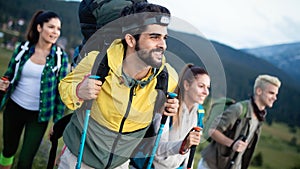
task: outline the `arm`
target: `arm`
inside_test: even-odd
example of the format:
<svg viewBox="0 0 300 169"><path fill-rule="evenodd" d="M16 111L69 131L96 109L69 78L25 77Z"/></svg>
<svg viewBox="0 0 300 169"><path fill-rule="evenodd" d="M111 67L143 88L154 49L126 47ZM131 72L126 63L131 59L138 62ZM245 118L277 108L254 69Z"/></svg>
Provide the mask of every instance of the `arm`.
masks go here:
<svg viewBox="0 0 300 169"><path fill-rule="evenodd" d="M216 142L232 149L235 151L241 152L242 151L246 149L247 145L247 143L240 140L235 140L228 137L224 134L226 132L230 130L234 125L239 117L241 109L240 108L238 105L235 105L231 106L216 118L214 122L213 127L210 127L209 131L209 135L211 135L211 138L216 141Z"/></svg>

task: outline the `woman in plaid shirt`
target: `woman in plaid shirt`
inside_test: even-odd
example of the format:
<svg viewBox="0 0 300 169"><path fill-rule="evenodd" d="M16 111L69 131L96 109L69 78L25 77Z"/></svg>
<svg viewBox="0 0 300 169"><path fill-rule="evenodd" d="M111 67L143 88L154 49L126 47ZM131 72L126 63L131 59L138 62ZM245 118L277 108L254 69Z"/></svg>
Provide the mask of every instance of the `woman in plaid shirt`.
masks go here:
<svg viewBox="0 0 300 169"><path fill-rule="evenodd" d="M4 144L2 152L0 156L0 169L5 168L11 168L19 143L23 128L25 128L23 143L17 166L18 169L25 168L31 168L34 157L39 147L48 125L49 121L53 115L54 122L62 117L65 107L60 98L57 87L59 82L68 72L68 55L55 44L61 33L61 21L59 17L56 13L49 11L37 11L32 18L27 33L27 42L23 43L16 48L11 59L5 74L6 80L0 80L0 90L7 91L1 103L1 109L6 105L3 115L3 138Z"/></svg>

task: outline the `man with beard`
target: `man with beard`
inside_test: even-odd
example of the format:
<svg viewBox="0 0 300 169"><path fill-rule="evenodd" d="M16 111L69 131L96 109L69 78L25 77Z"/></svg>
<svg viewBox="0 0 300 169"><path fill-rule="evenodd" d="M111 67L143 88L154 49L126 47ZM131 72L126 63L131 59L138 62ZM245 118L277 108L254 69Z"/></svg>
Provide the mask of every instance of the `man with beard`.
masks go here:
<svg viewBox="0 0 300 169"><path fill-rule="evenodd" d="M157 100L160 92L155 88L158 81L157 75L166 67L168 72L168 91L173 91L176 86L177 75L175 70L169 65L165 63L164 51L166 50L167 27L169 23L170 13L167 8L157 5L143 2L124 8L122 15L126 20L122 26L123 39L115 39L107 50L107 55L108 65L110 69L103 84L100 80L89 78L92 67L99 52L95 51L90 52L77 66L69 75L60 82L59 89L63 102L71 109L76 110L64 132L63 137L66 147L61 157L60 161L59 168L75 168L79 148L84 116L85 106L86 101L94 99L91 110L91 116L89 122L85 143L81 167L84 168L120 168L126 166L132 152L140 142L152 121L153 113L160 112L166 115L174 115L177 111L179 106L177 99L167 99L164 104L165 110L156 106L162 102Z"/></svg>
<svg viewBox="0 0 300 169"><path fill-rule="evenodd" d="M253 96L249 100L241 101L228 107L222 114L215 118L211 126L205 126L209 128L209 132L213 141L201 152L202 158L199 162L198 169L246 169L249 167L250 161L260 136L262 125L266 115L266 107L271 108L276 100L281 84L280 80L276 77L268 75L259 75L255 81L253 92Z"/></svg>

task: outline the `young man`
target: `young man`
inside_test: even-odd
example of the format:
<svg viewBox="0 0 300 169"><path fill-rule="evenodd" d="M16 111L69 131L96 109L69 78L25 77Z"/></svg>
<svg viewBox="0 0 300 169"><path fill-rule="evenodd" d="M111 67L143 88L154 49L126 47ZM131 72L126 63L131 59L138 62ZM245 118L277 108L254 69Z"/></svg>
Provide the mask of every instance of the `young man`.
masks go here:
<svg viewBox="0 0 300 169"><path fill-rule="evenodd" d="M132 152L142 139L146 131L152 120L154 112L161 112L162 107L158 106L163 101L157 99L160 92L154 88L158 82L156 77L166 67L169 75L168 82L168 91L173 91L176 86L177 75L175 70L165 63L164 51L166 50L167 26L169 24L170 12L164 7L143 2L145 3L137 3L124 9L121 15L126 17L126 22L122 22L123 39L115 39L107 51L108 64L110 69L103 84L100 80L92 79L88 78L96 57L99 52L95 51L90 52L67 77L62 80L59 86L59 91L63 101L70 109L76 110L64 132L63 137L66 147L60 161L59 168L75 168L79 148L84 116L86 109L85 103L89 100L94 99L91 111L91 116L89 122L81 166L83 168L115 168L124 164L129 159ZM164 105L168 112L164 111L164 115L174 115L178 109L178 99L168 99Z"/></svg>
<svg viewBox="0 0 300 169"><path fill-rule="evenodd" d="M252 156L260 136L261 128L266 115L266 107L271 108L277 99L277 96L281 83L278 78L268 75L259 75L255 81L253 94L255 95L249 99L232 105L216 118L210 128L209 133L211 134L212 142L201 152L202 158L198 165L198 169L244 169L248 168Z"/></svg>

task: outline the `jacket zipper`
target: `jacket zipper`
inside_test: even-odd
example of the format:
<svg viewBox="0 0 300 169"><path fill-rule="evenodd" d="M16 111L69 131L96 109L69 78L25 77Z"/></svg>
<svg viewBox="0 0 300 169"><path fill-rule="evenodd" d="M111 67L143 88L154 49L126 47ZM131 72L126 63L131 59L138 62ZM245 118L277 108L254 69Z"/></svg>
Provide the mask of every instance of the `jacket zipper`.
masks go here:
<svg viewBox="0 0 300 169"><path fill-rule="evenodd" d="M120 139L122 135L122 131L124 126L125 121L127 118L131 108L132 101L134 94L135 89L137 86L135 85L131 87L130 91L129 100L127 105L126 112L122 119L119 130L118 134L115 140L114 141L111 152L109 158L108 162L105 168L106 169L110 167L112 162L114 152L118 142Z"/></svg>

